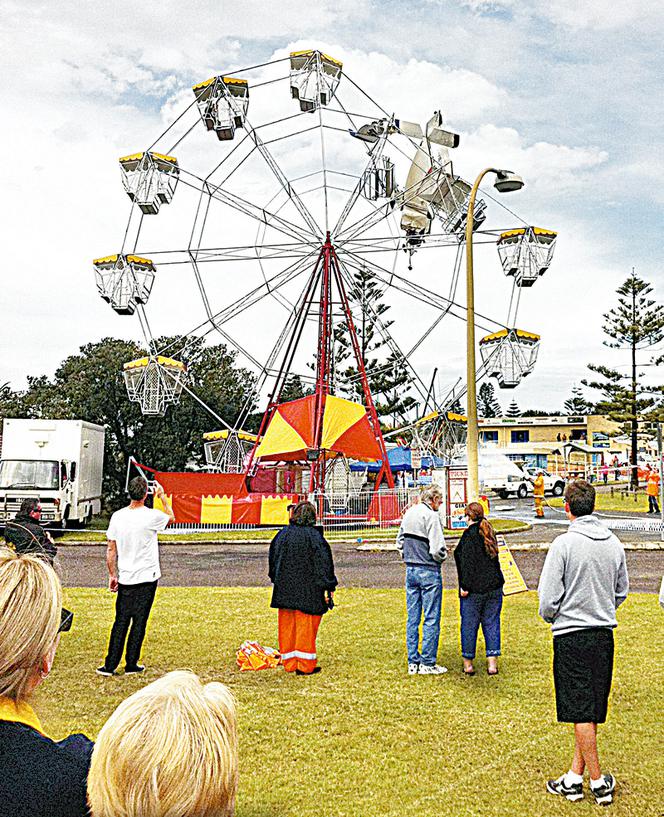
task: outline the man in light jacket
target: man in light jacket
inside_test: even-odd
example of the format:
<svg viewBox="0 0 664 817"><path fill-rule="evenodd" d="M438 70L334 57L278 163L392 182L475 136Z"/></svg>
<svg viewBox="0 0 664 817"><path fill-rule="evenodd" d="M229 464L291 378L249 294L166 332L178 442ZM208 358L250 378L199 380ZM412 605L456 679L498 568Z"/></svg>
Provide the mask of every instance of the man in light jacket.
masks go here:
<svg viewBox="0 0 664 817"><path fill-rule="evenodd" d="M610 774L602 774L597 751L597 724L605 722L613 668L613 629L617 626L616 610L628 595L628 579L624 549L619 539L594 516L595 490L585 479L570 483L565 492L565 510L571 523L567 532L554 540L547 555L538 586L540 616L552 626L554 655L553 668L558 722L574 723L575 747L571 769L557 779L547 781L547 791L574 801L583 799L583 775L586 767L590 777L590 788L597 804L607 805L612 802L616 779Z"/></svg>
<svg viewBox="0 0 664 817"><path fill-rule="evenodd" d="M447 556L442 523L438 512L443 496L439 486L433 484L422 491L421 502L408 508L403 517L397 538L397 546L406 565L406 581L408 674L444 674L448 669L437 664L442 598L442 586L441 565ZM419 628L423 614L421 653L419 647Z"/></svg>

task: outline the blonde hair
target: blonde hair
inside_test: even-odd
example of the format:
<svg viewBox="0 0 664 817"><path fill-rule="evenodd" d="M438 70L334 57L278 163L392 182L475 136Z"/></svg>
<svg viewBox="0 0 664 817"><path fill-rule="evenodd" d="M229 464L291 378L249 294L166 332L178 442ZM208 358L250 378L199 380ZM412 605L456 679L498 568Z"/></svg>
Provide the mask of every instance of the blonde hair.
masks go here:
<svg viewBox="0 0 664 817"><path fill-rule="evenodd" d="M235 701L227 687L219 682L203 684L194 673L186 671L171 672L132 695L120 704L102 728L94 748L88 780L88 795L93 817L226 817L234 814L237 785L237 742Z"/></svg>
<svg viewBox="0 0 664 817"><path fill-rule="evenodd" d="M32 681L42 659L46 656L56 640L59 627L62 602L62 591L59 579L51 565L37 555L19 554L8 548L0 547L0 694L18 702L27 699L33 685Z"/></svg>

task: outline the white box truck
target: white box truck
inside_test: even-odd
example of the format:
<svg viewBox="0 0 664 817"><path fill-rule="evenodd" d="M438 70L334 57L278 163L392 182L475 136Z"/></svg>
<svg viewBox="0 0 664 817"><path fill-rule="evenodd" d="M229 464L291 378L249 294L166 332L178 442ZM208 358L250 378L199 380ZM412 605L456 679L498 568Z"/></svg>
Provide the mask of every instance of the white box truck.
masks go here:
<svg viewBox="0 0 664 817"><path fill-rule="evenodd" d="M87 524L101 509L101 500L105 430L102 426L79 420L4 419L0 465L0 528L15 516L25 498L38 497L42 507L41 522L47 527L62 527Z"/></svg>

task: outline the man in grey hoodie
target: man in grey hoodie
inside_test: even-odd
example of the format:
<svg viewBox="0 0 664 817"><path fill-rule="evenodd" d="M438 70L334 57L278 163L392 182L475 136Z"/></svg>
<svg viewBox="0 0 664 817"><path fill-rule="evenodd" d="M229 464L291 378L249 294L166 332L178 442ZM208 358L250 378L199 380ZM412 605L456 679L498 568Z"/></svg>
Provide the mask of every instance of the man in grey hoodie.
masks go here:
<svg viewBox="0 0 664 817"><path fill-rule="evenodd" d="M597 803L607 805L612 802L616 779L610 774L602 774L597 749L597 724L605 722L613 668L613 629L617 626L616 610L628 595L628 579L624 549L619 539L594 516L595 491L592 485L581 479L569 484L565 492L565 510L571 523L567 532L553 540L547 555L538 586L540 616L552 626L554 655L553 668L558 722L574 723L575 747L571 769L557 779L547 781L547 791L574 801L583 799L583 773L588 768L591 791Z"/></svg>
<svg viewBox="0 0 664 817"><path fill-rule="evenodd" d="M448 670L436 662L439 640L442 599L442 586L441 565L447 556L447 551L441 519L438 512L443 496L439 485L432 484L423 491L420 503L412 505L404 514L397 538L397 546L406 565L406 585L408 674L440 675ZM419 630L422 617L422 648L419 652Z"/></svg>

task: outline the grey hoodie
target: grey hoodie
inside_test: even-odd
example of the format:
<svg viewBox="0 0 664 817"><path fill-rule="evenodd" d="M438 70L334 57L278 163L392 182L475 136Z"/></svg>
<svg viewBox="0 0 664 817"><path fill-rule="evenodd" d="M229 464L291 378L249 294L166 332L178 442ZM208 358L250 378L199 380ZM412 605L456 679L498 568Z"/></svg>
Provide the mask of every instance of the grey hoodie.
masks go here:
<svg viewBox="0 0 664 817"><path fill-rule="evenodd" d="M552 625L553 636L578 630L597 627L612 628L617 626L616 609L626 599L628 592L628 579L624 549L621 541L592 514L574 519L566 532L552 542L543 567L538 587L540 616Z"/></svg>
<svg viewBox="0 0 664 817"><path fill-rule="evenodd" d="M440 566L447 556L447 549L440 515L423 501L408 508L404 514L398 534L396 543L404 561L407 565L432 569L440 572Z"/></svg>

